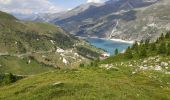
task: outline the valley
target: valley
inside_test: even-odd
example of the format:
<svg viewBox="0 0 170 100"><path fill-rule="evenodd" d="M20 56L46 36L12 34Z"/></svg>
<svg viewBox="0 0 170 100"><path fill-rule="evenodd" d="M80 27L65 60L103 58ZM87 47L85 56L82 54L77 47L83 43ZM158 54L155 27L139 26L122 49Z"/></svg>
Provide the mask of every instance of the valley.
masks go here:
<svg viewBox="0 0 170 100"><path fill-rule="evenodd" d="M74 1L57 0L57 1L46 0L42 1L36 0L30 1L26 0L22 1L15 0L3 1L0 0L0 100L170 100L170 17L170 4L169 0L108 0L104 1L100 0Z"/></svg>
<svg viewBox="0 0 170 100"><path fill-rule="evenodd" d="M1 27L0 34L0 48L1 46L0 53L1 57L0 61L1 69L3 69L2 72L9 72L17 74L24 74L24 72L28 74L35 70L42 72L41 70L51 69L52 71L54 68L67 67L71 68L74 67L79 66L80 63L84 62L88 62L92 59L98 58L102 52L103 54L103 51L92 46L88 43L85 41L81 39L79 39L67 33L63 30L57 26L51 24L45 23L41 23L27 22L21 21L17 19L11 15L8 14L3 12L0 12L0 18L1 22L0 23ZM79 47L84 48L89 51L88 52L82 51L84 50L79 51ZM96 55L92 55L86 56L90 52L94 53L95 51ZM13 68L14 66L14 70L8 70L9 67L9 69ZM10 63L8 62L8 58L12 62ZM26 72L28 68L31 71ZM35 71L34 75L38 72ZM43 67L45 66L51 66L49 67ZM23 72L21 71L26 70Z"/></svg>

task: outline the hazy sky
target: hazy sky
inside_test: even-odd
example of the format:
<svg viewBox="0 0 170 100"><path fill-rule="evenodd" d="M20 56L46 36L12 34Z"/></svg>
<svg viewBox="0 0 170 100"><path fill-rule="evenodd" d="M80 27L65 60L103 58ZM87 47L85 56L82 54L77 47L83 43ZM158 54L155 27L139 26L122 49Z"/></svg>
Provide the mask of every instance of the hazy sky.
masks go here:
<svg viewBox="0 0 170 100"><path fill-rule="evenodd" d="M40 13L45 12L57 12L65 10L71 9L81 4L89 2L94 2L98 3L106 1L104 0L0 0L0 10L3 11L17 13L37 13L42 12Z"/></svg>

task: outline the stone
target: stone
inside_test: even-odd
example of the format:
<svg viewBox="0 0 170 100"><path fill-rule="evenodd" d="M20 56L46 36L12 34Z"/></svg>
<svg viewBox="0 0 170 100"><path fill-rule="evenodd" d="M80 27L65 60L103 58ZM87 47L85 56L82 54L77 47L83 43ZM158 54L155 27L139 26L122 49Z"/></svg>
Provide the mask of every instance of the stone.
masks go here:
<svg viewBox="0 0 170 100"><path fill-rule="evenodd" d="M168 63L165 62L161 62L161 66L166 66L164 67L168 66Z"/></svg>
<svg viewBox="0 0 170 100"><path fill-rule="evenodd" d="M163 70L162 69L162 67L157 65L156 65L154 70L159 71Z"/></svg>

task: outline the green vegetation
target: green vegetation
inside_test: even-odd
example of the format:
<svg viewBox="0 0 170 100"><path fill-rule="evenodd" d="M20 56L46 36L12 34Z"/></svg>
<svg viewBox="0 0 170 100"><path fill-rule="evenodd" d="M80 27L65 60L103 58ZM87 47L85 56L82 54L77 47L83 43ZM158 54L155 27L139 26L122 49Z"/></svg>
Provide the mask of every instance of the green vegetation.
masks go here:
<svg viewBox="0 0 170 100"><path fill-rule="evenodd" d="M115 50L115 55L118 55L119 52L117 48Z"/></svg>
<svg viewBox="0 0 170 100"><path fill-rule="evenodd" d="M167 55L170 55L170 43L168 43L167 48Z"/></svg>
<svg viewBox="0 0 170 100"><path fill-rule="evenodd" d="M55 25L47 23L31 22L26 22L18 20L16 18L9 14L2 12L0 12L0 67L0 72L4 72L18 74L35 74L47 71L52 70L55 68L76 67L80 65L78 64L85 62L89 62L91 59L96 57L96 54L100 54L102 50L100 50L92 46L84 41L73 36L63 30L59 27ZM84 51L95 53L90 58L85 55L83 50L79 50L76 48L80 47L80 46L87 49ZM28 61L32 63L27 64ZM77 53L81 54L83 55L78 55Z"/></svg>
<svg viewBox="0 0 170 100"><path fill-rule="evenodd" d="M28 100L68 100L92 100L94 99L109 100L113 99L118 100L169 100L170 98L170 53L170 32L167 32L166 35L162 34L160 38L158 38L156 42L150 42L149 39L141 41L140 44L136 42L123 53L119 54L117 48L115 51L116 56L109 57L109 58L102 61L98 59L100 55L100 50L91 46L84 41L71 36L55 26L44 23L20 22L13 18L14 21L7 21L3 20L0 25L4 26L0 32L0 74L0 92L0 99L5 100ZM82 58L96 59L90 63L88 59ZM57 69L53 67L64 67L61 69ZM78 68L74 67L79 64L80 64ZM15 23L17 25L12 25L11 23ZM71 62L76 62L75 64Z"/></svg>
<svg viewBox="0 0 170 100"><path fill-rule="evenodd" d="M32 57L24 58L20 58L9 56L0 56L0 63L1 65L0 69L0 73L10 73L24 75L31 75L41 73L52 70L56 69L55 68L51 66L46 65L42 63L40 63L34 59L30 58Z"/></svg>
<svg viewBox="0 0 170 100"><path fill-rule="evenodd" d="M16 82L18 80L22 79L24 77L22 76L16 76L10 73L5 73L7 74L0 74L0 86L3 85L1 86L6 85Z"/></svg>
<svg viewBox="0 0 170 100"><path fill-rule="evenodd" d="M91 50L88 48L80 46L81 47L77 47L78 53L81 55L86 57L90 59L94 59L99 58L100 54L96 52Z"/></svg>
<svg viewBox="0 0 170 100"><path fill-rule="evenodd" d="M76 70L61 70L50 72L35 76L26 78L8 86L2 87L1 86L0 91L4 92L0 92L0 99L11 100L20 100L24 98L26 100L45 100L49 99L60 100L67 100L65 99L73 100L77 99L79 100L102 99L109 100L115 98L113 99L120 100L120 99L127 100L133 100L131 99L138 100L159 100L161 99L166 100L170 99L169 92L170 94L170 87L164 83L170 78L169 75L163 75L163 77L160 73L154 72L152 72L153 77L154 75L156 76L160 74L159 78L160 78L162 82L161 82L156 79L147 77L151 74L148 70L148 72L141 72L135 75L132 75L130 71L127 67L121 67L121 65L117 71L113 69L107 70L99 68L80 68Z"/></svg>
<svg viewBox="0 0 170 100"><path fill-rule="evenodd" d="M131 59L133 57L132 52L130 48L131 47L128 47L125 53L127 59Z"/></svg>
<svg viewBox="0 0 170 100"><path fill-rule="evenodd" d="M147 41L143 42L139 45L135 44L131 47L128 48L124 54L119 54L113 57L111 57L103 61L101 61L98 59L93 62L89 64L80 64L80 67L76 69L67 69L49 70L49 72L37 75L32 76L28 76L25 78L10 84L5 85L0 87L0 91L4 91L0 93L0 99L11 100L19 100L24 98L27 100L39 100L54 99L64 100L68 99L72 100L79 99L85 100L96 99L103 99L108 100L112 99L121 100L119 99L128 100L133 100L131 99L138 100L169 100L170 98L169 93L170 95L170 77L168 73L170 67L170 63L167 61L170 61L170 57L165 53L158 55L158 49L163 40L167 45L169 42L169 38L163 39L156 42L155 46L151 43ZM146 51L142 53L143 50L139 48L144 48ZM161 66L162 70L157 66ZM155 50L152 48L158 48ZM145 52L150 52L149 54L147 53ZM148 56L143 56L146 54Z"/></svg>
<svg viewBox="0 0 170 100"><path fill-rule="evenodd" d="M151 42L150 44L150 41L148 39L143 42L144 41L141 41L139 46L138 43L135 43L130 49L130 47L126 50L125 55L126 56L128 56L126 57L130 59L135 58L143 58L151 56L160 55L166 55L166 54L168 55L170 51L169 50L170 37L169 36L170 32L167 32L166 35L162 34L160 38L158 38L156 42Z"/></svg>
<svg viewBox="0 0 170 100"><path fill-rule="evenodd" d="M12 20L10 19L15 20L17 19L11 15L8 14L0 11L0 19L4 20L5 19L9 19Z"/></svg>

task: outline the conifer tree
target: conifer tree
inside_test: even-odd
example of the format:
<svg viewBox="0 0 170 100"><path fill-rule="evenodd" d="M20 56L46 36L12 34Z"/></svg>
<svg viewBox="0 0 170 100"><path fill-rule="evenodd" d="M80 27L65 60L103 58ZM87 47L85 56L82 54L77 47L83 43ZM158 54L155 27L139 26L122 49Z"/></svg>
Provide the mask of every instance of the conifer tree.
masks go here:
<svg viewBox="0 0 170 100"><path fill-rule="evenodd" d="M146 49L148 49L150 41L151 40L147 39L145 41L145 45L144 45Z"/></svg>
<svg viewBox="0 0 170 100"><path fill-rule="evenodd" d="M118 55L119 52L117 48L115 50L115 55Z"/></svg>
<svg viewBox="0 0 170 100"><path fill-rule="evenodd" d="M133 56L132 51L130 47L128 47L125 53L126 58L130 59L134 57Z"/></svg>
<svg viewBox="0 0 170 100"><path fill-rule="evenodd" d="M170 31L166 33L165 38L170 38Z"/></svg>
<svg viewBox="0 0 170 100"><path fill-rule="evenodd" d="M141 46L144 42L142 39L140 42L140 44Z"/></svg>
<svg viewBox="0 0 170 100"><path fill-rule="evenodd" d="M164 40L165 37L163 33L162 33L159 39L160 40Z"/></svg>
<svg viewBox="0 0 170 100"><path fill-rule="evenodd" d="M158 49L158 53L161 54L165 54L166 52L166 44L167 43L163 42L159 45Z"/></svg>
<svg viewBox="0 0 170 100"><path fill-rule="evenodd" d="M82 62L79 66L80 67L84 67L85 66Z"/></svg>
<svg viewBox="0 0 170 100"><path fill-rule="evenodd" d="M15 82L16 79L15 78L13 74L10 73L5 75L3 80L3 84L9 84L13 82Z"/></svg>
<svg viewBox="0 0 170 100"><path fill-rule="evenodd" d="M156 51L157 50L156 45L155 43L151 43L150 46L150 50L152 51Z"/></svg>
<svg viewBox="0 0 170 100"><path fill-rule="evenodd" d="M145 47L142 47L140 51L139 57L142 58L143 57L147 57L147 52Z"/></svg>
<svg viewBox="0 0 170 100"><path fill-rule="evenodd" d="M155 43L159 43L159 38L157 38Z"/></svg>
<svg viewBox="0 0 170 100"><path fill-rule="evenodd" d="M169 57L170 53L170 43L168 43L167 48L167 54Z"/></svg>
<svg viewBox="0 0 170 100"><path fill-rule="evenodd" d="M131 49L134 50L138 55L139 47L138 42L136 40L135 42L132 46Z"/></svg>
<svg viewBox="0 0 170 100"><path fill-rule="evenodd" d="M138 47L138 42L136 40L134 44L133 44L131 48L134 50L134 49Z"/></svg>

